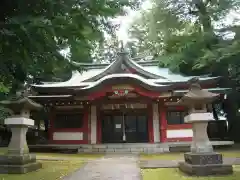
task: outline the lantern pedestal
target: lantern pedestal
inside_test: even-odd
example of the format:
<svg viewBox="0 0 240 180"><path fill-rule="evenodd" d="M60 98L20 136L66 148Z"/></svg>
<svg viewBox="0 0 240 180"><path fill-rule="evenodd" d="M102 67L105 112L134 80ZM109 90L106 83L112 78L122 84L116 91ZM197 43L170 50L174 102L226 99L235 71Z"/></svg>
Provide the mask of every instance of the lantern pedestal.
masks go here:
<svg viewBox="0 0 240 180"><path fill-rule="evenodd" d="M231 174L233 173L233 169L231 165L229 165L223 164L222 155L222 154L211 152L213 153L196 153L188 152L190 153L185 153L184 156L185 162L180 162L179 165L179 170L189 175L200 176L219 175L226 175Z"/></svg>
<svg viewBox="0 0 240 180"><path fill-rule="evenodd" d="M191 113L190 115L186 116L184 120L185 120L186 123L192 123L193 127L193 139L191 147L191 152L186 153L184 154L184 158L185 162L181 162L179 165L179 169L183 172L189 175L201 176L216 175L224 175L231 174L233 173L233 169L231 165L227 165L223 164L223 161L222 154L218 153L215 153L207 135L207 129L208 121L214 120L212 113Z"/></svg>
<svg viewBox="0 0 240 180"><path fill-rule="evenodd" d="M218 153L215 153L211 144L208 137L207 130L208 122L214 120L213 114L207 111L207 105L211 103L219 97L219 94L209 92L206 90L202 89L200 84L199 79L194 77L189 81L190 85L189 90L177 103L171 103L167 105L182 105L188 107L189 114L184 119L185 123L191 123L193 128L192 127L193 135L191 147L191 152L184 154L184 162L179 163L179 170L189 175L201 176L216 175L225 175L233 173L233 169L231 165L227 165L223 164L222 155Z"/></svg>
<svg viewBox="0 0 240 180"><path fill-rule="evenodd" d="M184 118L184 122L187 123L191 123L192 125L193 135L191 147L191 152L200 153L208 153L213 152L213 148L210 142L207 134L207 130L208 122L214 120L212 113L191 113Z"/></svg>
<svg viewBox="0 0 240 180"><path fill-rule="evenodd" d="M9 144L7 154L0 156L0 173L3 174L21 174L36 170L42 167L42 163L36 162L36 156L34 155L29 154L29 151L26 139L26 135L28 128L29 127L34 125L34 121L30 119L23 117L12 117L10 118L5 119L5 124L9 126L11 129L12 133L12 137Z"/></svg>

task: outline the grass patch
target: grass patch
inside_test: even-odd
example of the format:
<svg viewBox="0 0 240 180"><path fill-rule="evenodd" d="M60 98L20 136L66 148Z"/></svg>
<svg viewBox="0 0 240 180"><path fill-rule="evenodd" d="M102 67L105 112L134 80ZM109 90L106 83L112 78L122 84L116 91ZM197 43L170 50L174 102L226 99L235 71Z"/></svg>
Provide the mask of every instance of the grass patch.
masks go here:
<svg viewBox="0 0 240 180"><path fill-rule="evenodd" d="M32 154L36 154L37 158L59 158L57 157L66 158L79 158L94 159L103 157L105 155L101 154L81 153L74 154L60 153L34 153ZM2 155L6 153L7 153L7 148L0 148L0 155Z"/></svg>
<svg viewBox="0 0 240 180"><path fill-rule="evenodd" d="M175 152L173 153L169 152L171 153L167 153L151 154L140 154L140 159L144 160L147 159L145 160L151 159L149 160L153 159L168 160L181 159L183 157L183 153L175 153Z"/></svg>
<svg viewBox="0 0 240 180"><path fill-rule="evenodd" d="M216 151L221 153L225 156L223 157L236 157L240 158L240 151Z"/></svg>
<svg viewBox="0 0 240 180"><path fill-rule="evenodd" d="M217 176L199 177L193 177L187 176L182 173L177 169L175 168L168 168L150 169L142 169L141 171L143 178L143 180L182 180L239 180L240 178L240 166L234 166L234 173L233 175L225 176Z"/></svg>
<svg viewBox="0 0 240 180"><path fill-rule="evenodd" d="M41 162L43 164L43 168L38 170L37 171L19 175L18 173L17 175L11 174L0 174L0 180L58 180L67 175L75 171L83 165L83 163L82 161L72 160L70 161L38 161Z"/></svg>
<svg viewBox="0 0 240 180"><path fill-rule="evenodd" d="M7 152L7 148L3 147L1 148L0 149L0 155L5 154Z"/></svg>
<svg viewBox="0 0 240 180"><path fill-rule="evenodd" d="M86 153L82 154L81 153L79 154L73 154L57 153L33 153L36 154L37 158L59 158L57 157L62 158L73 158L94 159L100 158L104 156L103 154L84 154Z"/></svg>
<svg viewBox="0 0 240 180"><path fill-rule="evenodd" d="M172 152L168 153L152 154L142 154L140 155L140 159L144 160L151 159L169 160L182 159L184 153L183 153ZM221 153L222 153L224 157L240 157L240 151L217 151Z"/></svg>

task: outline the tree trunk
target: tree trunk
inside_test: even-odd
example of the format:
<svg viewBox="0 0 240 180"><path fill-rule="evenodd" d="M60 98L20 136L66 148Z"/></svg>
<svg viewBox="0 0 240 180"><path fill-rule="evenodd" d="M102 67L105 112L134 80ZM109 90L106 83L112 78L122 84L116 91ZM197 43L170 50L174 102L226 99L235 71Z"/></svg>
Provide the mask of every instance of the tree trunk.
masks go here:
<svg viewBox="0 0 240 180"><path fill-rule="evenodd" d="M233 93L229 94L227 99L225 103L225 112L227 113L228 127L229 127L228 129L229 137L236 142L240 142L239 131L240 124L237 117L238 106L236 100L236 92L231 92Z"/></svg>
<svg viewBox="0 0 240 180"><path fill-rule="evenodd" d="M206 33L214 34L212 25L211 18L207 10L206 4L202 1L204 0L197 0L193 1L193 2L198 11L199 19L200 23L201 23L203 28L203 32Z"/></svg>
<svg viewBox="0 0 240 180"><path fill-rule="evenodd" d="M212 110L213 116L215 120L219 120L218 115L216 109L214 105L214 103L212 103Z"/></svg>

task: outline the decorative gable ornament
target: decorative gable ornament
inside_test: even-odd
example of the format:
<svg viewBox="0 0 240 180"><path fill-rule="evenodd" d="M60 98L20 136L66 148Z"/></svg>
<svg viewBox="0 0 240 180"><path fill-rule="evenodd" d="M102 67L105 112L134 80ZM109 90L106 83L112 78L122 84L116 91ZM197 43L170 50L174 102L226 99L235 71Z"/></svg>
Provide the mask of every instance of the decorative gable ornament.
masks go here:
<svg viewBox="0 0 240 180"><path fill-rule="evenodd" d="M124 90L114 90L114 95L118 96L122 97L120 96L125 96L130 92L126 89Z"/></svg>

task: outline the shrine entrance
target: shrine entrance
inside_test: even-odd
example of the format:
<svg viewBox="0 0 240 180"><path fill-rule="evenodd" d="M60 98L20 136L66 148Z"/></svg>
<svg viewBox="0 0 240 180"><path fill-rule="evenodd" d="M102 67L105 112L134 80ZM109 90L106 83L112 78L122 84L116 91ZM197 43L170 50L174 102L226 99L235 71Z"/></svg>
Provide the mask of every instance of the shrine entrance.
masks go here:
<svg viewBox="0 0 240 180"><path fill-rule="evenodd" d="M148 136L148 116L147 112L125 111L126 112L116 111L110 111L108 112L104 112L102 116L101 123L102 121L102 143L134 143L147 142L149 141Z"/></svg>

